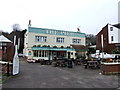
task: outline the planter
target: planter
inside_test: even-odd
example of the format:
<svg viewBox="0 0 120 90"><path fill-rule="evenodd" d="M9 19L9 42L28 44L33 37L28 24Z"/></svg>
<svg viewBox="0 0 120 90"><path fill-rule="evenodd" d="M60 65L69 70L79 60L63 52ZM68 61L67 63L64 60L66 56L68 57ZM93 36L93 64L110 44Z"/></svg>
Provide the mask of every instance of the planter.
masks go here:
<svg viewBox="0 0 120 90"><path fill-rule="evenodd" d="M117 74L115 73L119 74L120 72L120 63L103 63L101 66L101 70L102 74Z"/></svg>

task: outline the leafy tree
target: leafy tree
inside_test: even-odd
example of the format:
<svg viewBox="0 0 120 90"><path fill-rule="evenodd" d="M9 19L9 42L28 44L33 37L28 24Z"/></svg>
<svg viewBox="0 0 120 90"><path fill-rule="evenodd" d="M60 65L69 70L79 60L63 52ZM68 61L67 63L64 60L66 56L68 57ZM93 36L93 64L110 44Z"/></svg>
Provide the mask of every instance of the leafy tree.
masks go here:
<svg viewBox="0 0 120 90"><path fill-rule="evenodd" d="M87 34L86 37L86 44L87 46L96 45L96 35L91 34Z"/></svg>
<svg viewBox="0 0 120 90"><path fill-rule="evenodd" d="M120 54L120 50L116 48L111 52L115 54Z"/></svg>

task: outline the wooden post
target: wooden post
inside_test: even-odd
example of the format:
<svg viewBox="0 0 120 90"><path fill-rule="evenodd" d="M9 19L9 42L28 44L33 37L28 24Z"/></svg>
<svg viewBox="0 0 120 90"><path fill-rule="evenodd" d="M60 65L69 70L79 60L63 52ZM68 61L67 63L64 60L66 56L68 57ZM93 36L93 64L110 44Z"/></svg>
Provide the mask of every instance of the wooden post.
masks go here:
<svg viewBox="0 0 120 90"><path fill-rule="evenodd" d="M7 77L9 77L9 61L7 64Z"/></svg>

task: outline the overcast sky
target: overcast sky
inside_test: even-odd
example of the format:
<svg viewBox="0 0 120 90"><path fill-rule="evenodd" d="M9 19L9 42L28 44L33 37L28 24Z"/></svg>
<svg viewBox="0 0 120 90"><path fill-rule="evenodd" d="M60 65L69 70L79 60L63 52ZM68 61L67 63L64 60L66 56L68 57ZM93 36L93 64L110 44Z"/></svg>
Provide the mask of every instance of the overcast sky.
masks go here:
<svg viewBox="0 0 120 90"><path fill-rule="evenodd" d="M61 30L73 31L77 31L77 27L81 26L80 27L81 32L88 34L94 34L96 35L107 23L114 24L118 23L118 1L120 1L120 0L0 0L0 30L11 32L12 30L12 25L17 23L20 24L21 28L23 29L27 29L29 19L30 20L33 27L46 28Z"/></svg>

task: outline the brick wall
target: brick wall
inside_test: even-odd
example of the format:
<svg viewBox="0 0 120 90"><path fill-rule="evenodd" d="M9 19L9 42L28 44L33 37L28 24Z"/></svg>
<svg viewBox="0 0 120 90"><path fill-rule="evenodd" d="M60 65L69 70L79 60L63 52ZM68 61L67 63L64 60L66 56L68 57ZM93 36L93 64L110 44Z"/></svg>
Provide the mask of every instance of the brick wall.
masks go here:
<svg viewBox="0 0 120 90"><path fill-rule="evenodd" d="M14 47L13 43L7 43L7 46L3 46L2 51L2 60L4 61L8 61L12 62L13 61L14 53ZM6 51L5 52L4 47L6 47Z"/></svg>
<svg viewBox="0 0 120 90"><path fill-rule="evenodd" d="M115 44L109 44L108 41L108 24L104 27L103 27L101 31L97 34L96 39L96 48L97 50L101 50L102 51L101 40L101 36L103 33L103 46L104 46L103 50L104 52L111 53L114 48L115 50Z"/></svg>

